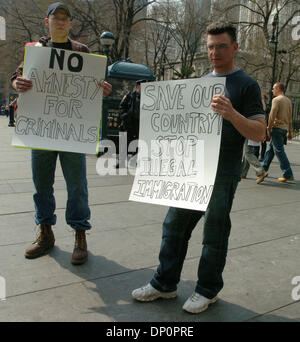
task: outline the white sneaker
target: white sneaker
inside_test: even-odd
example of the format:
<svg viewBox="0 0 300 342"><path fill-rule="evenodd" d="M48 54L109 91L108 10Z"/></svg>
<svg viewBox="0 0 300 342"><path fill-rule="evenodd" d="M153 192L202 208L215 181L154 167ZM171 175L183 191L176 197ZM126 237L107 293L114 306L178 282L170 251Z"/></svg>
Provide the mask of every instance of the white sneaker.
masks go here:
<svg viewBox="0 0 300 342"><path fill-rule="evenodd" d="M159 298L169 299L174 298L177 296L177 291L169 292L161 292L157 290L149 283L148 284L140 288L136 289L132 292L132 297L137 300L140 301L146 302L151 301L153 301Z"/></svg>
<svg viewBox="0 0 300 342"><path fill-rule="evenodd" d="M208 308L209 304L215 303L218 299L218 297L214 297L213 299L209 299L203 296L198 293L194 292L188 299L185 303L182 309L190 313L199 313L204 311Z"/></svg>

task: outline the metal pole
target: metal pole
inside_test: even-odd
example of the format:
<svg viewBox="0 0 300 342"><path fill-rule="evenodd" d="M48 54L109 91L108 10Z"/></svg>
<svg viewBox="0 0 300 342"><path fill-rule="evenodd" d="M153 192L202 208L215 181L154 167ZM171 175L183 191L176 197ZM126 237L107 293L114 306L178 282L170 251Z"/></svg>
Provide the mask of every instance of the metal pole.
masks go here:
<svg viewBox="0 0 300 342"><path fill-rule="evenodd" d="M272 98L273 94L272 92L273 86L275 82L276 65L277 59L277 54L279 30L279 18L278 13L276 13L273 23L273 32L271 42L274 43L274 54L272 72L272 77L270 94L269 105L271 109L272 102Z"/></svg>
<svg viewBox="0 0 300 342"><path fill-rule="evenodd" d="M272 76L271 88L270 95L270 106L271 108L272 100L272 94L273 96L272 89L275 82L276 63L277 61L277 51L278 43L276 39L275 46L274 57L273 61Z"/></svg>
<svg viewBox="0 0 300 342"><path fill-rule="evenodd" d="M108 74L108 63L109 53L110 47L107 45L105 45L104 48L104 52L107 58L107 61L105 75L105 80L107 80Z"/></svg>

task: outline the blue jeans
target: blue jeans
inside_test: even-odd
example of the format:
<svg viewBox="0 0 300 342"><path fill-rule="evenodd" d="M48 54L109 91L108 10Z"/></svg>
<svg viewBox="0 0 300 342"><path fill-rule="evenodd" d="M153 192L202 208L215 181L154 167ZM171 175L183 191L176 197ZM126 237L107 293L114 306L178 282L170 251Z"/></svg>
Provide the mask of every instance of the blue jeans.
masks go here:
<svg viewBox="0 0 300 342"><path fill-rule="evenodd" d="M31 154L32 174L34 186L34 191L33 198L36 212L35 217L36 224L42 224L55 225L56 222L55 207L56 209L53 185L54 185L55 173L57 157L59 156L60 161L64 177L66 182L68 195L66 210L66 223L76 230L87 230L92 227L88 221L90 218L90 210L88 204L88 194L86 174L86 158L84 154L67 152L32 150Z"/></svg>
<svg viewBox="0 0 300 342"><path fill-rule="evenodd" d="M248 141L247 138L244 147L244 154L242 162L242 168L241 177L246 177L248 173L251 164L254 168L256 172L256 176L258 177L262 175L265 171L261 165L261 164L258 159L259 153L259 146L252 146L248 145Z"/></svg>
<svg viewBox="0 0 300 342"><path fill-rule="evenodd" d="M202 254L200 260L198 268L198 280L196 286L195 291L204 296L210 299L214 298L224 285L223 282L222 273L225 266L228 247L228 243L231 227L230 213L234 196L240 177L238 176L217 176L209 205L206 212L176 208L170 208L163 224L163 233L159 259L160 263L154 276L151 281L151 285L158 290L168 292L175 291L179 282L182 269L188 246L188 242L191 236L193 230L202 216L204 215L204 225Z"/></svg>
<svg viewBox="0 0 300 342"><path fill-rule="evenodd" d="M276 155L279 161L280 165L280 167L283 173L283 177L288 178L293 178L293 173L288 159L284 149L284 140L288 131L279 128L272 128L271 135L271 140L269 145L265 154L264 160L262 164L263 167L267 172L274 157L274 155Z"/></svg>

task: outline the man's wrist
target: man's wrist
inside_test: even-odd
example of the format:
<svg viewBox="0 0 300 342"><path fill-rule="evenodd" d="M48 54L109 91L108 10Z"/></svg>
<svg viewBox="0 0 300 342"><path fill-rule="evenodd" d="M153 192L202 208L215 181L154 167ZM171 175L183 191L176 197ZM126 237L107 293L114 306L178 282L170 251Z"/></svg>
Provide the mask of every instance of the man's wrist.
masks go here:
<svg viewBox="0 0 300 342"><path fill-rule="evenodd" d="M233 109L230 114L230 119L229 119L232 124L241 118L242 116L238 111L233 108Z"/></svg>

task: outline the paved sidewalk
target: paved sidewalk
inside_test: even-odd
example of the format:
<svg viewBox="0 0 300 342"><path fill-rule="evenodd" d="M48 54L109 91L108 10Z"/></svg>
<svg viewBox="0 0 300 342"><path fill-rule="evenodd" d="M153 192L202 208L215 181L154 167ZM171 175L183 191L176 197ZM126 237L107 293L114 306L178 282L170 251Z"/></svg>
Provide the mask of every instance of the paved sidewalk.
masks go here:
<svg viewBox="0 0 300 342"><path fill-rule="evenodd" d="M6 281L6 300L0 301L0 321L11 322L32 321L37 322L41 321L154 322L263 321L300 321L300 301L292 300L292 292L296 285L292 285L292 279L300 274L300 144L296 142L288 143L286 148L296 180L288 184L279 184L276 179L282 175L276 158L269 172L269 176L261 185L256 185L254 170L250 169L249 178L240 182L232 212L232 231L226 268L224 272L225 287L220 294L220 300L200 315L191 315L184 312L181 307L194 289L197 266L201 252L202 222L193 233L176 299L144 303L135 302L131 297L131 291L149 281L158 263L158 254L161 238L161 225L167 211L166 207L130 202L128 198L133 179L129 176L112 176L100 177L96 172L96 157L88 156L88 179L93 228L88 236L89 260L84 266L74 266L70 263L74 240L74 233L65 223L64 215L66 198L65 182L58 162L55 188L58 221L55 229L56 245L49 255L33 260L24 259L24 250L34 239L35 233L30 162L30 151L10 146L13 129L8 127L7 117L0 117L0 149L1 153L0 174L0 277ZM293 293L300 295L300 288Z"/></svg>

